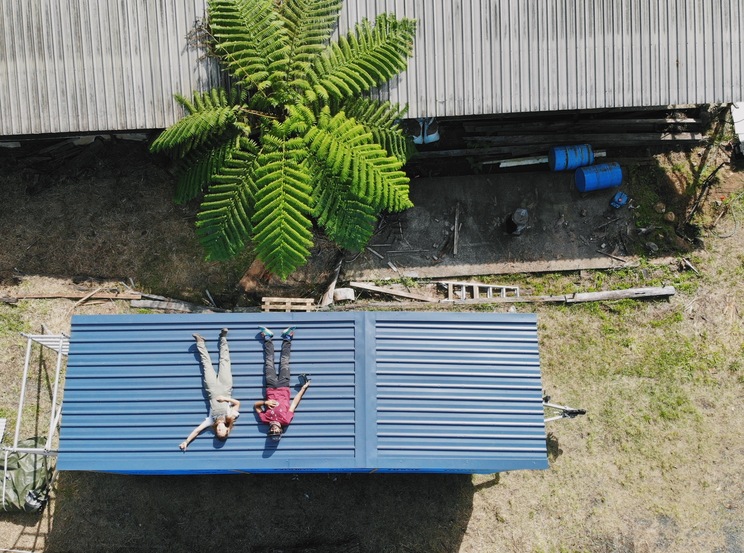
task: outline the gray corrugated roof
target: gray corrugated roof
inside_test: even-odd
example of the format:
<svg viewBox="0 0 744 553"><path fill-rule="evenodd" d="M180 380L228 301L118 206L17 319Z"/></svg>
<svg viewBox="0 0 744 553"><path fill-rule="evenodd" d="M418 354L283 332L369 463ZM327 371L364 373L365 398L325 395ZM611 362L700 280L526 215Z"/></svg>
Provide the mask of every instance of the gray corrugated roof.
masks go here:
<svg viewBox="0 0 744 553"><path fill-rule="evenodd" d="M409 116L449 117L488 114L726 102L744 98L744 7L740 0L346 0L340 19L341 33L361 19L386 11L419 20L414 56L407 72L379 90L379 97L410 105ZM187 38L197 18L204 14L205 0L128 0L124 2L102 2L95 0L0 0L0 135L151 129L169 126L180 116L172 95L210 87L219 80L214 64L201 60Z"/></svg>
<svg viewBox="0 0 744 553"><path fill-rule="evenodd" d="M300 314L77 316L73 318L60 433L59 469L148 474L309 471L344 472L375 471L494 473L506 470L548 468L535 315L448 313L308 313ZM265 425L258 423L252 413L253 402L263 397L262 350L256 327L265 323L277 330L294 323L298 326L292 348L292 374L311 373L314 380L279 446L267 439ZM229 339L234 379L234 396L243 402L242 415L228 441L220 444L208 431L196 439L184 454L177 446L207 413L192 333L199 332L206 337L215 363L219 328L230 327ZM292 382L296 394L296 376Z"/></svg>

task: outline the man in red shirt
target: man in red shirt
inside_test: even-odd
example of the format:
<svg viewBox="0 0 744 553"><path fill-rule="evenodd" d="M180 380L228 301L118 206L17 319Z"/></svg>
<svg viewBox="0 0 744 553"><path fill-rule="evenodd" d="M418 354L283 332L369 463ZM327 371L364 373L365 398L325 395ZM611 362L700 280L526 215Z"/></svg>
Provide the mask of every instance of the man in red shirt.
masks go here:
<svg viewBox="0 0 744 553"><path fill-rule="evenodd" d="M279 374L275 371L274 355L273 332L265 327L259 327L264 340L264 370L266 385L266 399L257 401L254 405L254 409L261 421L269 425L268 434L274 441L280 440L284 429L293 419L294 413L311 381L305 378L302 388L290 403L290 370L289 366L291 343L296 327L292 326L285 329L281 334L282 344Z"/></svg>

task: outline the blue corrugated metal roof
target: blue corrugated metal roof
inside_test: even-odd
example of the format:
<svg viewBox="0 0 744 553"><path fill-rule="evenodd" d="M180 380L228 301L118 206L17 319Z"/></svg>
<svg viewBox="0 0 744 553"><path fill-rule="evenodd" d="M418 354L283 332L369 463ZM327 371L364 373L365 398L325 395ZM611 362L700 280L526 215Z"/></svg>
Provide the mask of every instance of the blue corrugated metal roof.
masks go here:
<svg viewBox="0 0 744 553"><path fill-rule="evenodd" d="M183 474L249 472L341 472L386 471L492 473L508 470L548 468L535 315L454 313L347 312L339 313L89 316L73 317L60 432L59 469L144 474ZM296 374L312 373L313 381L283 439L277 445L266 438L265 429L252 414L253 402L263 397L262 348L256 331L259 323L278 330L293 323L298 327L292 350L293 389L298 390ZM228 327L235 395L243 404L241 417L227 442L218 442L209 431L199 437L182 453L177 446L205 416L208 407L201 389L201 373L191 333L204 334L216 365L218 332L223 326Z"/></svg>

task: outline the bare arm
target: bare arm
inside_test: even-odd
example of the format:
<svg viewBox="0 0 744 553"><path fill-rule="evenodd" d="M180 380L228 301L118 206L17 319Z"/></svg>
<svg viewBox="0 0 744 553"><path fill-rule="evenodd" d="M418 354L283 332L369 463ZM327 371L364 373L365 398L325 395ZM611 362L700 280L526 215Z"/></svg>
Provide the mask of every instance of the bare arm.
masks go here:
<svg viewBox="0 0 744 553"><path fill-rule="evenodd" d="M305 384L304 384L293 400L289 408L290 412L294 413L302 398L305 392L310 384L310 380Z"/></svg>
<svg viewBox="0 0 744 553"><path fill-rule="evenodd" d="M222 396L215 398L217 401L222 402L226 402L230 404L232 408L236 411L239 411L240 407L240 401L236 399L228 397Z"/></svg>
<svg viewBox="0 0 744 553"><path fill-rule="evenodd" d="M263 411L262 407L264 406L270 408L276 407L280 403L276 400L260 400L254 403L254 409L256 413L260 415Z"/></svg>
<svg viewBox="0 0 744 553"><path fill-rule="evenodd" d="M190 443L192 441L204 430L208 428L210 425L209 419L205 419L202 423L193 430L186 439L186 440L179 445L179 448L183 451L185 451Z"/></svg>

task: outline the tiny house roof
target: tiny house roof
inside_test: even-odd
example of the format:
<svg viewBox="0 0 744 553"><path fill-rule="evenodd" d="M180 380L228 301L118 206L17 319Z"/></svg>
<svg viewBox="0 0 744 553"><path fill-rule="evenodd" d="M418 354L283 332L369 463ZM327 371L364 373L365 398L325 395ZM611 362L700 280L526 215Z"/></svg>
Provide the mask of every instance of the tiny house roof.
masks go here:
<svg viewBox="0 0 744 553"><path fill-rule="evenodd" d="M60 431L58 469L136 474L185 474L283 472L432 472L491 473L510 470L548 468L536 317L528 314L348 312L330 313L86 316L73 316ZM289 325L298 326L292 345L292 395L298 391L297 374L310 373L313 380L281 442L267 440L266 427L252 412L253 403L264 396L262 345L257 325L267 325L276 332ZM234 383L233 396L242 401L241 416L229 438L220 443L209 430L196 438L184 453L177 446L205 418L209 405L202 390L201 371L192 333L204 335L216 368L218 335L227 326Z"/></svg>

